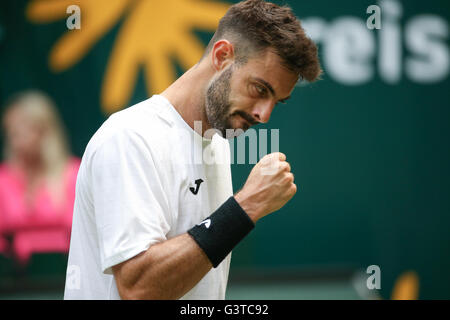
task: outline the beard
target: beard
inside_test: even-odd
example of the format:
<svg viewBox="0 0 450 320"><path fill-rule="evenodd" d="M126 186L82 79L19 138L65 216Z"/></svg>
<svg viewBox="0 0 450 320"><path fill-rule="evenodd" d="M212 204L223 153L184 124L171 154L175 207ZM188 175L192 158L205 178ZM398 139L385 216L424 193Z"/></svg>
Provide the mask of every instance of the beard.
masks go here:
<svg viewBox="0 0 450 320"><path fill-rule="evenodd" d="M212 82L209 86L206 93L205 109L206 117L211 127L219 131L222 135L222 137L229 138L235 137L236 135L235 129L241 129L245 132L255 122L254 118L245 112L238 110L230 114L230 112L232 105L230 101L230 95L231 89L230 82L233 72L234 65L232 65L224 70L220 76L214 80ZM232 124L232 117L239 116L246 120L248 124L246 123L243 128L234 128ZM227 133L227 129L231 129L231 131Z"/></svg>

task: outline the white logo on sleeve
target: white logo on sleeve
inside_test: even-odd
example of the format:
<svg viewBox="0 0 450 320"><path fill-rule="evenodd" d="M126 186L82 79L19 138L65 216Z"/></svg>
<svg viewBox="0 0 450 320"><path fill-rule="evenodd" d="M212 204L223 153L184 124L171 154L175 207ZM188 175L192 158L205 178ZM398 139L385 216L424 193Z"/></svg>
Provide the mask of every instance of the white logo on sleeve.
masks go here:
<svg viewBox="0 0 450 320"><path fill-rule="evenodd" d="M207 219L202 222L197 225L199 226L201 225L204 224L206 228L209 228L211 223L211 220L209 219Z"/></svg>

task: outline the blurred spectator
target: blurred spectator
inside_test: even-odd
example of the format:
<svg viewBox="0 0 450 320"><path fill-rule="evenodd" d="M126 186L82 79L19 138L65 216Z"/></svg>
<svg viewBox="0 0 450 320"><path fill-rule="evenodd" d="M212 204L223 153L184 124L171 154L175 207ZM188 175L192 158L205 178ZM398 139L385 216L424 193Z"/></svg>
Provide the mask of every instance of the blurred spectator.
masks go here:
<svg viewBox="0 0 450 320"><path fill-rule="evenodd" d="M6 107L2 121L5 139L4 144L4 161L0 166L0 252L11 251L21 264L26 264L33 253L68 252L69 246L76 178L79 166L80 160L70 155L68 149L62 126L57 114L56 109L49 97L37 91L29 91L15 96ZM11 239L10 244L5 239Z"/></svg>

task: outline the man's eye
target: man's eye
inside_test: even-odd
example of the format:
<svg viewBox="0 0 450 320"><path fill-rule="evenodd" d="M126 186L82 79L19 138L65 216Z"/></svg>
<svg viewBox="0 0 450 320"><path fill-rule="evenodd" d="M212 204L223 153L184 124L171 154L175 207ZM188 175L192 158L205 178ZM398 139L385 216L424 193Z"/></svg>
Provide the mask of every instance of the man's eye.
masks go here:
<svg viewBox="0 0 450 320"><path fill-rule="evenodd" d="M259 85L255 85L256 91L257 89L258 94L263 95L267 94L266 93L266 89L263 87Z"/></svg>

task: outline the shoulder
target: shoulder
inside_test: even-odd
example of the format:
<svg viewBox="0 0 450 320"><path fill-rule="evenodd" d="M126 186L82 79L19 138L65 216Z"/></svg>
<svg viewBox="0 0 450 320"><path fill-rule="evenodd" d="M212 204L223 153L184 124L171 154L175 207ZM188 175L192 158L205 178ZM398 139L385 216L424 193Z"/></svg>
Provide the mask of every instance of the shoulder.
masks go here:
<svg viewBox="0 0 450 320"><path fill-rule="evenodd" d="M68 167L72 168L76 168L79 167L80 163L81 163L81 159L75 156L70 156L68 160Z"/></svg>
<svg viewBox="0 0 450 320"><path fill-rule="evenodd" d="M6 174L9 170L7 164L5 163L0 163L0 176L2 176Z"/></svg>
<svg viewBox="0 0 450 320"><path fill-rule="evenodd" d="M98 148L117 143L125 144L150 148L159 148L170 139L172 132L172 128L173 124L165 111L164 106L157 103L151 98L142 102L120 111L113 114L107 119L94 135L91 139L87 147L86 151L90 153L95 152Z"/></svg>
<svg viewBox="0 0 450 320"><path fill-rule="evenodd" d="M14 176L12 168L5 162L4 163L0 163L0 182L3 181L11 179L13 179Z"/></svg>
<svg viewBox="0 0 450 320"><path fill-rule="evenodd" d="M81 159L77 157L73 156L71 156L67 161L66 170L67 174L72 175L76 175L77 174L81 163Z"/></svg>

